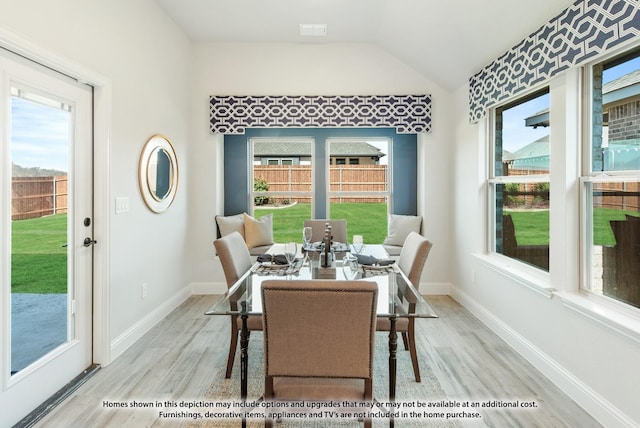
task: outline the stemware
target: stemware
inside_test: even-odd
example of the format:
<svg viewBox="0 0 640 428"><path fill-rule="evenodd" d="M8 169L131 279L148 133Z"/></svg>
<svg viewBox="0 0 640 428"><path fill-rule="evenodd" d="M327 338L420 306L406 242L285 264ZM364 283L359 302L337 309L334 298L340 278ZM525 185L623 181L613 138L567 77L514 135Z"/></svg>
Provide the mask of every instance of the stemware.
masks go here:
<svg viewBox="0 0 640 428"><path fill-rule="evenodd" d="M353 248L356 253L359 254L362 250L364 246L363 236L361 235L353 235Z"/></svg>
<svg viewBox="0 0 640 428"><path fill-rule="evenodd" d="M289 242L285 244L285 248L284 251L286 259L289 265L292 265L295 259L297 252L297 244L294 242Z"/></svg>
<svg viewBox="0 0 640 428"><path fill-rule="evenodd" d="M310 227L304 227L303 230L303 240L306 248L310 244L312 237L312 228Z"/></svg>
<svg viewBox="0 0 640 428"><path fill-rule="evenodd" d="M342 268L345 279L350 280L355 280L358 275L358 265L357 258L353 255L349 253L346 253L343 258L342 262L343 262Z"/></svg>

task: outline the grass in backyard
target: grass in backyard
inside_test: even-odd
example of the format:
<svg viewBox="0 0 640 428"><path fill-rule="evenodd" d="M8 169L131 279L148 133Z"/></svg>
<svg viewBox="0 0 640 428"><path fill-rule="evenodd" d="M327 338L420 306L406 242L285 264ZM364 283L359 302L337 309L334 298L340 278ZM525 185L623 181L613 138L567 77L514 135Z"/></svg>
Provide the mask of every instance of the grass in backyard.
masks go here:
<svg viewBox="0 0 640 428"><path fill-rule="evenodd" d="M640 215L637 211L628 211L606 208L599 208L594 209L593 220L593 227L594 245L614 246L616 243L611 227L610 222L612 220L625 220L627 215L636 216Z"/></svg>
<svg viewBox="0 0 640 428"><path fill-rule="evenodd" d="M516 236L517 241L519 245L549 245L549 210L517 211L509 211L505 210L505 214L511 215L514 223ZM593 214L593 244L598 246L602 245L607 246L615 246L615 241L610 224L610 220L625 220L625 215L639 216L638 211L627 211L615 209L603 208L595 208Z"/></svg>
<svg viewBox="0 0 640 428"><path fill-rule="evenodd" d="M549 245L549 210L513 211L509 211L505 210L503 214L511 216L514 224L516 238L518 245Z"/></svg>
<svg viewBox="0 0 640 428"><path fill-rule="evenodd" d="M382 243L387 233L387 208L385 203L333 203L331 207L331 219L347 219L347 226L348 240L351 241L353 233L363 235L364 243ZM255 209L254 214L258 218L268 214L273 214L273 223L274 241L279 242L302 242L302 232L304 220L312 218L311 213L311 205L307 203L300 203L284 208L275 208Z"/></svg>
<svg viewBox="0 0 640 428"><path fill-rule="evenodd" d="M387 235L387 225L388 221L387 214L387 207L386 203L333 203L331 206L331 217L334 219L347 219L347 225L348 241L351 242L353 234L357 234L362 235L365 243L377 244L381 244Z"/></svg>
<svg viewBox="0 0 640 428"><path fill-rule="evenodd" d="M12 221L11 289L12 293L67 293L67 248L62 246L67 243L67 214L54 215L33 219Z"/></svg>

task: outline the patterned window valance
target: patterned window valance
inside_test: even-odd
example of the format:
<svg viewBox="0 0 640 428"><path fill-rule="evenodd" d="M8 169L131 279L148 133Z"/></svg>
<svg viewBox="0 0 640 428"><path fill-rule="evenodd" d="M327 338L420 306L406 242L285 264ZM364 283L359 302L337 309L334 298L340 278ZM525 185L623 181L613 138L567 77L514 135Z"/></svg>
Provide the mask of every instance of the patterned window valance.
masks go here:
<svg viewBox="0 0 640 428"><path fill-rule="evenodd" d="M300 128L311 127L330 128L351 127L387 127L396 128L397 133L418 133L431 131L431 95L383 95L379 96L210 96L210 133L243 134L245 129L251 127L295 127Z"/></svg>
<svg viewBox="0 0 640 428"><path fill-rule="evenodd" d="M614 47L640 34L640 21L639 0L579 0L563 12L475 75L470 80L470 121L476 122L483 117L487 108L540 82L547 80L562 71L585 62L593 57Z"/></svg>

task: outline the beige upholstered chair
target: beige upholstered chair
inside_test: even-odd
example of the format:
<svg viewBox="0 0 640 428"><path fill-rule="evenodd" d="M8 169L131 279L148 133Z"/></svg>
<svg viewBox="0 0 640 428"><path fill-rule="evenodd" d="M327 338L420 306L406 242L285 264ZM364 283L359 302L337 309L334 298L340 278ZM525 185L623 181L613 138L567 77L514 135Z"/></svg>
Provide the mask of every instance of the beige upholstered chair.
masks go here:
<svg viewBox="0 0 640 428"><path fill-rule="evenodd" d="M345 243L347 242L347 225L346 220L336 220L316 219L304 221L304 227L312 227L313 232L312 235L312 242L322 241L324 237L325 226L328 221L331 226L332 230L333 241Z"/></svg>
<svg viewBox="0 0 640 428"><path fill-rule="evenodd" d="M431 242L416 232L411 232L407 237L402 248L398 261L398 266L407 277L415 288L418 289L421 275L428 255L432 246ZM409 350L413 367L416 383L421 381L415 341L415 318L399 318L396 322L396 331L402 334L405 349ZM390 331L390 320L385 318L380 318L377 322L377 331ZM409 311L415 311L415 304L409 304Z"/></svg>
<svg viewBox="0 0 640 428"><path fill-rule="evenodd" d="M252 267L252 260L245 242L241 235L237 232L232 233L214 241L214 245L221 262L227 284L230 288L243 275ZM230 378L232 371L238 339L238 333L241 328L241 320L239 316L231 316L231 333L229 351L225 378ZM248 330L262 330L262 321L260 316L250 316L247 321Z"/></svg>
<svg viewBox="0 0 640 428"><path fill-rule="evenodd" d="M262 286L265 362L265 400L308 401L343 401L372 402L374 347L376 316L377 286L374 282L361 281L305 280L268 280ZM270 427L272 422L268 414L265 420L265 426ZM371 427L371 419L365 419L365 427Z"/></svg>

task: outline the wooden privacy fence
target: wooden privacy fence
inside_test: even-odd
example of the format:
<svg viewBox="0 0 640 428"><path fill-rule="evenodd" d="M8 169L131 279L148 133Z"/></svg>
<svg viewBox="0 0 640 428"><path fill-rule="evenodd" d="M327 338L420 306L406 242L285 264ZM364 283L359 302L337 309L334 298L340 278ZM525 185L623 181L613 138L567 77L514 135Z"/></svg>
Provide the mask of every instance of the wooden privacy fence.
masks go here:
<svg viewBox="0 0 640 428"><path fill-rule="evenodd" d="M377 194L389 191L388 174L388 165L331 165L330 170L330 192L356 192ZM254 165L254 178L263 180L269 185L268 192L312 192L312 171L310 165ZM378 195L366 196L361 195L357 196L353 195L342 197L332 197L330 202L385 202L385 198ZM272 200L279 201L286 199L297 202L310 202L310 196L291 195L290 197L283 196L271 197Z"/></svg>
<svg viewBox="0 0 640 428"><path fill-rule="evenodd" d="M623 210L640 211L640 182L619 182L617 183L594 183L593 188L593 203L595 207L603 207Z"/></svg>
<svg viewBox="0 0 640 428"><path fill-rule="evenodd" d="M68 206L68 176L49 177L13 177L11 187L12 220L19 220L35 218L53 214L66 213Z"/></svg>

